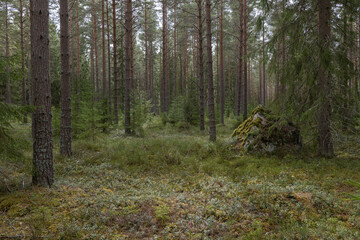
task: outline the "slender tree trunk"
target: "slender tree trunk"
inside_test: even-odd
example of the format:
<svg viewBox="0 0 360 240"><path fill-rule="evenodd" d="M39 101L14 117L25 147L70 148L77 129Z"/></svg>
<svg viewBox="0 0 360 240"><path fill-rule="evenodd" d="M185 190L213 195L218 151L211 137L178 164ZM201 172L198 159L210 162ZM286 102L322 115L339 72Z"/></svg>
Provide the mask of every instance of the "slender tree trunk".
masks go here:
<svg viewBox="0 0 360 240"><path fill-rule="evenodd" d="M211 21L211 5L210 0L206 0L206 22L207 32L206 36L207 42L207 64L208 72L207 70L208 78L208 97L209 119L209 129L210 141L216 141L216 125L215 116L214 97L213 76L212 56L212 52Z"/></svg>
<svg viewBox="0 0 360 240"><path fill-rule="evenodd" d="M174 96L176 99L177 95L178 87L177 71L177 0L174 0Z"/></svg>
<svg viewBox="0 0 360 240"><path fill-rule="evenodd" d="M71 155L71 100L70 77L69 54L69 32L68 25L69 21L68 14L68 0L60 0L60 19L61 57L61 113L62 111L61 118L60 141L60 154L70 157Z"/></svg>
<svg viewBox="0 0 360 240"><path fill-rule="evenodd" d="M112 99L111 92L112 94L111 87L111 60L110 41L110 33L109 14L109 0L106 0L106 9L107 35L107 39L108 63L108 108L109 114L111 117L112 112L112 108L111 97Z"/></svg>
<svg viewBox="0 0 360 240"><path fill-rule="evenodd" d="M54 181L53 164L53 144L51 120L52 120L51 105L51 89L50 72L49 39L49 4L48 0L31 0L31 46L32 56L31 61L32 77L34 85L34 104L36 108L33 119L34 140L33 147L33 176L32 181L34 185L39 185L50 188Z"/></svg>
<svg viewBox="0 0 360 240"><path fill-rule="evenodd" d="M198 14L198 47L199 45L198 51L198 55L199 73L199 77L200 97L200 130L205 130L205 94L204 79L203 48L203 29L202 8L202 0L197 0Z"/></svg>
<svg viewBox="0 0 360 240"><path fill-rule="evenodd" d="M126 0L125 24L125 98L124 102L125 108L125 133L127 134L131 134L130 117L130 97L131 85L130 85L132 81L131 76L131 59L132 25L132 0Z"/></svg>
<svg viewBox="0 0 360 240"><path fill-rule="evenodd" d="M116 0L112 0L113 16L113 58L114 84L114 115L115 123L117 126L119 121L118 112L118 86L117 67L117 36L116 11Z"/></svg>
<svg viewBox="0 0 360 240"><path fill-rule="evenodd" d="M331 31L330 24L331 8L331 4L330 0L318 0L319 22L319 33L320 55L319 78L319 89L321 101L319 109L319 117L318 121L319 133L319 153L324 156L330 157L334 156L334 152L332 139L331 128L331 111L332 107L329 99L330 91L330 75L329 71L330 59L322 57L329 50L330 44L330 37Z"/></svg>
<svg viewBox="0 0 360 240"><path fill-rule="evenodd" d="M106 93L107 88L106 67L106 55L105 30L105 0L102 0L102 21L101 19L102 27L102 69L103 81L103 85L102 98L106 106L107 102L107 98Z"/></svg>
<svg viewBox="0 0 360 240"><path fill-rule="evenodd" d="M149 68L148 70L149 65L148 42L148 32L147 15L147 1L145 0L144 4L145 20L144 18L145 23L144 25L145 49L145 91L148 95L149 91Z"/></svg>
<svg viewBox="0 0 360 240"><path fill-rule="evenodd" d="M259 104L263 104L263 86L262 71L262 59L260 55L259 58L259 93L258 100Z"/></svg>
<svg viewBox="0 0 360 240"><path fill-rule="evenodd" d="M244 47L243 54L243 115L244 119L247 119L248 96L247 91L247 57L248 59L247 52L247 1L245 0L243 0L243 49Z"/></svg>
<svg viewBox="0 0 360 240"><path fill-rule="evenodd" d="M221 6L220 25L220 120L221 124L224 124L225 101L225 86L224 81L225 83L224 66L224 48L223 29L223 11L224 13L223 4L223 0L221 0Z"/></svg>
<svg viewBox="0 0 360 240"><path fill-rule="evenodd" d="M22 103L24 107L27 103L26 98L26 86L25 67L25 56L24 37L24 27L23 22L24 24L23 15L23 2L24 1L20 0L20 4L19 8L20 12L20 38L21 56L21 68L22 86ZM27 123L27 116L25 113L24 119L24 123Z"/></svg>
<svg viewBox="0 0 360 240"><path fill-rule="evenodd" d="M95 0L92 0L92 5L93 23L93 34L95 59L95 68L96 86L96 97L97 101L99 101L100 95L100 89L99 72L98 57L97 38L97 32L96 9Z"/></svg>
<svg viewBox="0 0 360 240"><path fill-rule="evenodd" d="M240 27L239 47L239 57L238 80L238 90L237 88L238 93L238 97L237 110L236 115L240 117L241 112L241 108L244 107L243 102L244 97L243 96L243 70L243 58L244 42L243 44L244 36L244 29L243 22L244 18L243 16L244 12L243 10L244 6L243 4L243 0L239 0L239 4L240 8L239 7L240 15L239 13L240 19L239 23Z"/></svg>
<svg viewBox="0 0 360 240"><path fill-rule="evenodd" d="M78 113L80 109L80 85L81 75L80 54L80 38L79 19L79 0L77 0L76 18L76 22L77 40L76 46L77 46L76 50L77 58L77 66L76 89L76 105L75 103L76 109L76 113Z"/></svg>
<svg viewBox="0 0 360 240"><path fill-rule="evenodd" d="M282 73L281 90L282 97L285 98L286 91L285 78L285 71L284 71L286 63L286 44L285 42L286 38L285 33L283 33L282 40L282 69L283 69ZM285 11L285 1L287 0L283 0L283 11Z"/></svg>
<svg viewBox="0 0 360 240"><path fill-rule="evenodd" d="M163 74L163 83L162 81L163 87L163 94L162 99L163 97L163 102L162 111L164 112L168 112L169 102L169 96L168 89L169 85L168 74L168 59L167 38L167 0L162 0L162 13L163 18L162 22L163 26L162 30L163 44Z"/></svg>
<svg viewBox="0 0 360 240"><path fill-rule="evenodd" d="M266 99L267 94L266 77L266 63L265 58L266 60L265 51L265 30L264 21L263 23L263 36L262 43L263 59L263 91L263 105L265 106L267 101L267 97Z"/></svg>
<svg viewBox="0 0 360 240"><path fill-rule="evenodd" d="M10 53L9 48L9 42L8 25L9 25L8 20L8 1L5 1L5 10L6 14L5 27L5 35L6 61L7 59L6 68L6 93L5 100L7 104L11 104L11 90L10 75L9 58Z"/></svg>

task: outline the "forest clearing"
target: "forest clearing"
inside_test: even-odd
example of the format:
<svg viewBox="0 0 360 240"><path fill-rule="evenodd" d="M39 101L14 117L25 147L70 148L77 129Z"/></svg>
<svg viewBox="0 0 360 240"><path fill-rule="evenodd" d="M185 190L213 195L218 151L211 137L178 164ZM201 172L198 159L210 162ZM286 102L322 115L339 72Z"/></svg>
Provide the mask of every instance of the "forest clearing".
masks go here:
<svg viewBox="0 0 360 240"><path fill-rule="evenodd" d="M283 239L360 239L360 0L55 0L0 0L0 239Z"/></svg>

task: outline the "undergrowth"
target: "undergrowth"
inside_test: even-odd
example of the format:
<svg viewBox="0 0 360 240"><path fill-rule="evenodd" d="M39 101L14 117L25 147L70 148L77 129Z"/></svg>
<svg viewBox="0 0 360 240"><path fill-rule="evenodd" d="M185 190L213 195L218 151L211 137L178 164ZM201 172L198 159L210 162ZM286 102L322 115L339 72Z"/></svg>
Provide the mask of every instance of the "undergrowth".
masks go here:
<svg viewBox="0 0 360 240"><path fill-rule="evenodd" d="M107 134L97 133L94 138L78 138L73 145L74 153L72 158L64 158L58 155L58 142L55 140L55 173L56 183L52 189L44 189L30 186L31 172L31 136L30 125L15 124L16 139L22 139L23 153L17 160L1 159L1 169L6 169L10 178L6 180L11 193L2 185L0 199L0 237L60 239L263 239L360 239L360 203L351 199L348 194L356 194L357 188L349 183L349 179L359 182L360 163L354 139L338 144L337 157L332 159L323 159L310 152L305 152L300 156L288 155L284 157L239 155L230 148L228 140L232 130L230 121L219 127L219 142L209 143L207 132L202 132L193 127L181 130L170 125L156 124L162 120L155 120L148 123L144 131L144 137L125 136L122 131L116 129Z"/></svg>

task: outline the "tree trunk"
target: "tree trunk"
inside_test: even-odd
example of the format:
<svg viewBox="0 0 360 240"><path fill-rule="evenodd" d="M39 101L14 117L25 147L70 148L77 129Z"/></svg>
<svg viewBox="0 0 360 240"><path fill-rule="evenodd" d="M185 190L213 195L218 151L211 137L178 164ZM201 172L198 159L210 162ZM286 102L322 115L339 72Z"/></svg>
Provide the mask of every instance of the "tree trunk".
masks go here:
<svg viewBox="0 0 360 240"><path fill-rule="evenodd" d="M6 60L7 60L6 65L6 93L5 100L7 104L11 104L11 89L10 76L9 59L9 55L10 53L9 48L9 44L8 23L8 1L5 1L5 9L6 13L5 26L5 36Z"/></svg>
<svg viewBox="0 0 360 240"><path fill-rule="evenodd" d="M266 71L265 50L265 27L263 22L263 36L262 43L263 59L263 105L265 106L267 101L267 97L266 99L267 94L266 77Z"/></svg>
<svg viewBox="0 0 360 240"><path fill-rule="evenodd" d="M163 104L162 109L163 112L168 112L169 102L169 96L168 89L169 85L168 74L168 59L167 38L167 0L162 0L162 14L163 18L162 22L163 28L162 28L163 48L163 52L162 50L163 56L163 73L162 71L163 76L162 83L163 87L162 100Z"/></svg>
<svg viewBox="0 0 360 240"><path fill-rule="evenodd" d="M145 0L144 5L144 10L145 14L144 18L145 23L144 25L145 49L145 91L148 95L149 91L149 68L148 70L149 65L148 42L148 36L147 13L147 3Z"/></svg>
<svg viewBox="0 0 360 240"><path fill-rule="evenodd" d="M61 118L60 141L60 154L70 157L71 155L71 100L70 77L69 54L69 32L68 25L69 21L68 14L68 0L60 0L60 25L61 63Z"/></svg>
<svg viewBox="0 0 360 240"><path fill-rule="evenodd" d="M34 88L34 105L36 108L33 119L34 140L33 147L33 176L32 181L34 185L39 185L50 188L54 181L53 164L53 145L52 130L51 95L50 67L49 44L49 4L48 0L31 0L31 47L32 55L31 62L32 76Z"/></svg>
<svg viewBox="0 0 360 240"><path fill-rule="evenodd" d="M107 83L106 72L106 55L105 30L105 0L102 0L102 66L103 84L102 98L103 100L106 107L107 96L106 95L106 87Z"/></svg>
<svg viewBox="0 0 360 240"><path fill-rule="evenodd" d="M108 108L109 114L111 117L112 112L111 103L111 66L111 60L110 41L110 34L109 15L109 0L106 0L106 8L107 12L106 16L107 28L107 41L108 59Z"/></svg>
<svg viewBox="0 0 360 240"><path fill-rule="evenodd" d="M130 97L131 85L130 85L132 81L131 76L131 59L132 25L132 0L126 0L125 24L125 94L124 104L125 106L125 133L127 134L131 134L130 117Z"/></svg>
<svg viewBox="0 0 360 240"><path fill-rule="evenodd" d="M119 121L118 112L118 87L117 68L117 36L116 11L116 0L114 0L112 1L113 13L113 58L114 84L114 115L115 123L117 126Z"/></svg>
<svg viewBox="0 0 360 240"><path fill-rule="evenodd" d="M203 53L203 30L202 9L202 0L197 0L198 12L198 47L199 45L198 52L199 76L200 96L200 130L205 130L205 97L204 78L204 74Z"/></svg>
<svg viewBox="0 0 360 240"><path fill-rule="evenodd" d="M77 114L79 112L80 108L80 78L81 69L80 60L80 38L79 19L79 0L77 0L76 19L76 25L77 39L76 46L77 46L76 50L77 58L77 66L76 89L76 105L75 103L76 108L75 109Z"/></svg>
<svg viewBox="0 0 360 240"><path fill-rule="evenodd" d="M21 68L22 86L22 103L24 107L27 103L26 98L26 86L25 67L25 56L24 37L24 29L23 22L24 24L23 15L23 2L24 1L20 0L20 20L20 38L21 56ZM27 115L25 114L24 118L24 122L27 123Z"/></svg>
<svg viewBox="0 0 360 240"><path fill-rule="evenodd" d="M319 108L318 129L319 127L319 153L324 156L329 157L334 156L334 152L332 139L331 128L331 113L332 109L331 104L329 99L330 91L330 79L329 66L331 63L329 58L325 58L323 57L329 49L330 45L330 37L331 31L330 24L331 8L331 4L330 0L318 0L319 28L319 36L320 54L319 77L319 89L321 101Z"/></svg>
<svg viewBox="0 0 360 240"><path fill-rule="evenodd" d="M223 30L223 10L224 12L223 5L223 0L221 0L221 6L220 25L220 120L221 124L224 124L224 120L225 102L225 86L224 81L225 83L224 68L224 49Z"/></svg>
<svg viewBox="0 0 360 240"><path fill-rule="evenodd" d="M177 0L174 0L174 96L176 99L177 95L178 88L177 71Z"/></svg>
<svg viewBox="0 0 360 240"><path fill-rule="evenodd" d="M100 90L99 71L98 58L97 39L97 30L96 11L95 0L92 0L92 5L93 23L93 36L94 44L95 62L95 69L96 87L96 100L99 101L100 95Z"/></svg>
<svg viewBox="0 0 360 240"><path fill-rule="evenodd" d="M211 5L210 0L206 0L206 22L207 32L206 36L207 40L207 64L208 72L207 70L208 78L208 97L209 119L209 129L210 141L216 141L216 123L215 118L214 97L213 76L213 71L212 52L211 19Z"/></svg>
<svg viewBox="0 0 360 240"><path fill-rule="evenodd" d="M246 119L247 119L247 107L248 103L247 90L247 1L245 0L243 0L243 49L244 47L243 52L243 118Z"/></svg>

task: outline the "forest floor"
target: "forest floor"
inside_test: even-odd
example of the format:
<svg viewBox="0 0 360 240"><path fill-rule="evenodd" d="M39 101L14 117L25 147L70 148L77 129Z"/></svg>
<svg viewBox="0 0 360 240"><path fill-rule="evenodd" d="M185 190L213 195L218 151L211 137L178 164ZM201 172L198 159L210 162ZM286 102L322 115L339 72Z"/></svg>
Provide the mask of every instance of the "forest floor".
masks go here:
<svg viewBox="0 0 360 240"><path fill-rule="evenodd" d="M145 130L145 137L125 137L121 131L113 130L108 134L97 134L94 140L90 137L74 140L72 158L62 158L58 153L58 142L55 141L55 185L49 189L28 186L31 180L31 148L30 125L17 124L13 130L15 137L23 148L21 160L0 160L1 171L11 193L0 194L0 239L8 237L54 239L360 239L360 203L350 199L347 193L355 193L357 189L348 183L349 179L360 181L360 145L348 140L337 147L337 158L323 159L307 153L297 156L289 155L281 157L240 156L226 146L226 139L232 134L229 126L219 126L219 139L217 143L209 143L207 134L193 129L181 131L168 127Z"/></svg>

